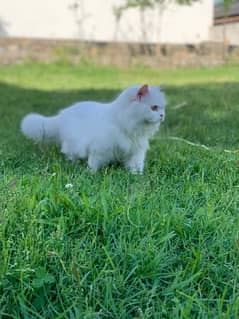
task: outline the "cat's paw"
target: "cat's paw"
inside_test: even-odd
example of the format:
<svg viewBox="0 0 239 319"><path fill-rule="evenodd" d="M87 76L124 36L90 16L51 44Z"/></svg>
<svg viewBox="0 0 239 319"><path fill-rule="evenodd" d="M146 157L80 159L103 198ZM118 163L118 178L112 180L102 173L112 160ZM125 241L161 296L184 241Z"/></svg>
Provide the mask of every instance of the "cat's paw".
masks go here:
<svg viewBox="0 0 239 319"><path fill-rule="evenodd" d="M143 175L143 170L141 169L131 168L130 171L131 174L136 175Z"/></svg>
<svg viewBox="0 0 239 319"><path fill-rule="evenodd" d="M138 175L138 174L141 175L143 174L143 165L142 163L138 164L139 163L135 163L129 162L131 163L127 163L125 166L127 170L128 169L129 170L131 174Z"/></svg>
<svg viewBox="0 0 239 319"><path fill-rule="evenodd" d="M99 169L91 167L88 165L87 167L89 171L91 174L95 174L98 170Z"/></svg>
<svg viewBox="0 0 239 319"><path fill-rule="evenodd" d="M77 158L75 155L71 154L65 154L66 159L70 161L74 162L78 159Z"/></svg>
<svg viewBox="0 0 239 319"><path fill-rule="evenodd" d="M93 156L89 156L88 161L88 169L89 169L91 173L95 173L105 164L102 158L100 158Z"/></svg>
<svg viewBox="0 0 239 319"><path fill-rule="evenodd" d="M131 173L132 174L136 175L137 174L141 175L143 174L144 164L142 161L137 161L131 160L125 163L125 168L129 170Z"/></svg>

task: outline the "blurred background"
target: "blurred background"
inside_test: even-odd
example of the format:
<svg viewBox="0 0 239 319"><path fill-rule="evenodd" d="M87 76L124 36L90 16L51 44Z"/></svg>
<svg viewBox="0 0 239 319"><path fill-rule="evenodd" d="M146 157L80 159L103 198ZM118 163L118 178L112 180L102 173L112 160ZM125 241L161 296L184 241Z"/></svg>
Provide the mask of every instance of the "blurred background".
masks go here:
<svg viewBox="0 0 239 319"><path fill-rule="evenodd" d="M224 64L230 61L237 61L239 56L239 1L230 2L209 0L180 0L176 1L160 0L63 0L20 0L0 0L0 64L6 64L23 62L30 60L49 63L59 60L64 60L73 63L79 63L83 61L113 65L125 66L139 64L149 65L155 67L196 66L211 66Z"/></svg>

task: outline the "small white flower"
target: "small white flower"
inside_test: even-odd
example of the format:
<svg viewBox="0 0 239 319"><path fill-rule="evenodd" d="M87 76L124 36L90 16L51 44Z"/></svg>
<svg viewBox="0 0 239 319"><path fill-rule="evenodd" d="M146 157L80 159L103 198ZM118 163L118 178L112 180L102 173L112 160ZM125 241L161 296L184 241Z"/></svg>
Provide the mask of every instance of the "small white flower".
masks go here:
<svg viewBox="0 0 239 319"><path fill-rule="evenodd" d="M52 175L52 177L56 176L56 172L53 172L55 173L52 173L51 177Z"/></svg>
<svg viewBox="0 0 239 319"><path fill-rule="evenodd" d="M66 190L67 189L73 188L73 185L71 183L67 183L65 186Z"/></svg>

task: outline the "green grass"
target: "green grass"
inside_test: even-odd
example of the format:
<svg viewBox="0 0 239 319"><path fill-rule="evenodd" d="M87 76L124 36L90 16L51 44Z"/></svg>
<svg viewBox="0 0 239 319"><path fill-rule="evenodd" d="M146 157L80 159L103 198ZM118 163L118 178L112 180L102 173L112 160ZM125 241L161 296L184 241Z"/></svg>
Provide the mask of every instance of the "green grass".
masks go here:
<svg viewBox="0 0 239 319"><path fill-rule="evenodd" d="M239 66L230 66L212 69L180 70L164 71L139 68L129 69L106 68L93 66L47 65L27 64L0 68L0 223L0 318L110 318L114 319L127 318L235 318L239 318L239 194L238 153L225 153L224 149L235 150L239 149ZM93 175L88 172L85 163L71 163L65 160L56 148L34 145L19 133L19 123L23 115L31 111L51 114L77 100L90 99L105 101L111 100L123 87L137 83L159 83L164 83L168 101L167 118L161 130L152 141L143 176L133 176L118 166L111 166ZM209 146L209 150L169 138L173 136ZM188 104L176 111L173 106L184 101ZM71 183L74 187L66 189L66 183Z"/></svg>

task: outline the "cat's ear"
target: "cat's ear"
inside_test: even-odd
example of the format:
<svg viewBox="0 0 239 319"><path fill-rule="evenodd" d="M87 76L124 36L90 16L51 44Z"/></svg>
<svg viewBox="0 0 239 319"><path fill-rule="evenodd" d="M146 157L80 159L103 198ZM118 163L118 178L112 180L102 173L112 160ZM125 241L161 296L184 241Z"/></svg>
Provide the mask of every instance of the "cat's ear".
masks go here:
<svg viewBox="0 0 239 319"><path fill-rule="evenodd" d="M141 100L141 98L149 93L148 85L146 84L144 85L138 89L137 94L137 99L140 100Z"/></svg>

